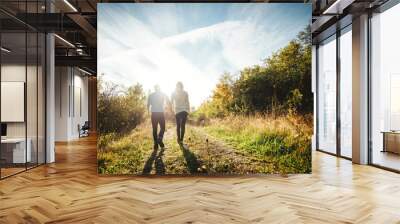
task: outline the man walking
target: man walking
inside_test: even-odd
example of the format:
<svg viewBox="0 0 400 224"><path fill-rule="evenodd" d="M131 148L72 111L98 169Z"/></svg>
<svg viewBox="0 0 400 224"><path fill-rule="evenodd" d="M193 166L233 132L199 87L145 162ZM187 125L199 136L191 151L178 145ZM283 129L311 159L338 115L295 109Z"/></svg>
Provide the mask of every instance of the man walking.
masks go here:
<svg viewBox="0 0 400 224"><path fill-rule="evenodd" d="M158 149L158 145L159 146L164 149L163 138L165 130L165 125L164 108L166 103L168 99L166 95L165 94L161 92L160 87L157 85L154 87L155 91L149 95L147 104L147 108L151 111L151 117L152 129L154 145L154 149ZM159 133L157 133L158 125L160 126L160 130Z"/></svg>
<svg viewBox="0 0 400 224"><path fill-rule="evenodd" d="M184 143L183 142L185 131L185 126L187 118L190 108L188 93L184 90L183 85L180 81L176 84L176 88L171 97L171 100L174 107L176 120L177 132L177 141L180 145Z"/></svg>

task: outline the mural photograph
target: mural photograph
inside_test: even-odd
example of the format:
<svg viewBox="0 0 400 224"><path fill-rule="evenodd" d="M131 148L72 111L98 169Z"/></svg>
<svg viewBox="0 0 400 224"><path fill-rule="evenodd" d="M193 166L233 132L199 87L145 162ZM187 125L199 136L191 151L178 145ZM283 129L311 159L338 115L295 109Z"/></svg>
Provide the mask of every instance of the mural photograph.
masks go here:
<svg viewBox="0 0 400 224"><path fill-rule="evenodd" d="M201 3L180 4L166 3L157 4L101 3L98 7L98 103L98 142L97 148L98 174L105 175L211 175L278 174L311 173L311 141L313 130L313 96L311 84L311 4L249 3L244 4L224 3L215 4Z"/></svg>

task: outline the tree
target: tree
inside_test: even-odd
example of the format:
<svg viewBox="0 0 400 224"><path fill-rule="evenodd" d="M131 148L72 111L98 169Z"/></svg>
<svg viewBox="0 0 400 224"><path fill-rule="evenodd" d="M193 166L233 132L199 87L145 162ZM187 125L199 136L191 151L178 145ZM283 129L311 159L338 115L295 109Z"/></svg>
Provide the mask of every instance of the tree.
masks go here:
<svg viewBox="0 0 400 224"><path fill-rule="evenodd" d="M98 78L98 117L101 122L99 122L99 132L102 134L112 133L117 134L121 134L130 131L143 121L146 108L145 107L145 95L141 85L137 84L125 89L111 82L105 82L100 75Z"/></svg>
<svg viewBox="0 0 400 224"><path fill-rule="evenodd" d="M224 73L221 77L213 92L212 98L212 102L215 106L216 114L216 116L222 117L228 115L229 112L231 108L233 100L233 96L232 89L233 80L232 76L228 73Z"/></svg>
<svg viewBox="0 0 400 224"><path fill-rule="evenodd" d="M232 113L249 114L260 112L265 113L272 111L285 113L289 109L292 111L308 113L312 112L313 106L313 99L311 89L311 36L310 27L308 26L298 34L297 38L291 41L284 47L273 54L265 60L263 65L257 65L245 68L241 70L238 78L234 79L230 74L224 73L221 77L209 100L200 106L199 110L208 116L217 117L221 117L226 116Z"/></svg>

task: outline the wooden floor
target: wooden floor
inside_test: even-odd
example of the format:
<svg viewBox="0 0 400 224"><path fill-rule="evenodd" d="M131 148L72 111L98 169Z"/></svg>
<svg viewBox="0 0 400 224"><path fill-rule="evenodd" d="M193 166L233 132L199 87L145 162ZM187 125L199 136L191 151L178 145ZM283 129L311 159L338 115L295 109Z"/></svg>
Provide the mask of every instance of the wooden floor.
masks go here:
<svg viewBox="0 0 400 224"><path fill-rule="evenodd" d="M25 167L21 168L17 167L19 168L10 167L12 168L6 167L8 168L1 168L1 176L2 178L5 177L21 172L25 171L26 170Z"/></svg>
<svg viewBox="0 0 400 224"><path fill-rule="evenodd" d="M37 168L0 181L0 223L184 223L386 223L400 223L400 175L368 166L352 165L350 161L339 159L316 151L313 155L313 174L307 175L248 177L224 177L162 178L107 177L99 177L96 173L96 146L94 138L88 138L82 141L64 145L57 145L57 163Z"/></svg>
<svg viewBox="0 0 400 224"><path fill-rule="evenodd" d="M393 153L389 152L383 152L376 150L375 149L373 156L373 160L374 164L380 165L386 167L397 170L400 170L400 155L398 154Z"/></svg>

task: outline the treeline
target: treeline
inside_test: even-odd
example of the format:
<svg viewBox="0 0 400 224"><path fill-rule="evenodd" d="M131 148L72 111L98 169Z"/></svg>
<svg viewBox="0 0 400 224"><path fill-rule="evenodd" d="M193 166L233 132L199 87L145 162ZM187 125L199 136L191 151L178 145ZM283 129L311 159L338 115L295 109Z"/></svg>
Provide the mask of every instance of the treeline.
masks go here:
<svg viewBox="0 0 400 224"><path fill-rule="evenodd" d="M221 77L209 100L203 103L198 109L195 114L198 116L215 117L223 117L232 114L276 113L287 113L287 111L302 113L308 113L312 112L313 106L313 99L311 89L311 40L310 27L307 27L298 34L297 38L293 40L286 46L275 53L264 61L263 65L258 65L246 68L241 71L236 78L232 75L228 73L224 73Z"/></svg>
<svg viewBox="0 0 400 224"><path fill-rule="evenodd" d="M209 99L200 106L194 113L194 117L224 117L230 115L249 115L259 113L286 113L291 110L300 113L311 113L313 108L313 99L311 91L311 41L310 28L308 27L298 34L297 38L265 60L263 64L243 69L237 76L227 73L222 74L220 80ZM145 119L146 107L146 94L140 84L125 88L109 82L105 82L102 76L98 76L98 83L98 128L100 133L104 134L113 133L126 133L133 129ZM169 104L166 113L167 118L174 118Z"/></svg>
<svg viewBox="0 0 400 224"><path fill-rule="evenodd" d="M104 82L101 75L98 79L98 106L97 110L98 118L98 129L101 134L115 133L125 133L130 131L133 129L144 120L146 109L146 95L141 85L139 83L128 88L124 88L110 82Z"/></svg>

